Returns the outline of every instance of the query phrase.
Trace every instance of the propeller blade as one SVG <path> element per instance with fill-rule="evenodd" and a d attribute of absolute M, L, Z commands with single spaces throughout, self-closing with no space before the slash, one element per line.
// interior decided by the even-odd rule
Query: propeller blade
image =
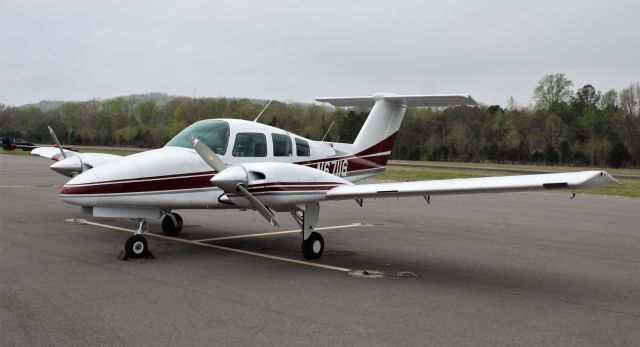
<path fill-rule="evenodd" d="M 219 173 L 212 179 L 212 183 L 226 191 L 234 188 L 246 197 L 254 208 L 268 221 L 273 225 L 280 228 L 280 224 L 273 213 L 265 206 L 243 186 L 238 182 L 238 173 L 233 171 L 236 169 L 241 170 L 243 178 L 241 181 L 246 182 L 246 173 L 243 168 L 231 166 L 227 171 L 225 165 L 221 158 L 206 145 L 197 139 L 191 138 L 192 146 L 205 162 Z M 224 169 L 225 173 L 221 173 Z"/>
<path fill-rule="evenodd" d="M 250 202 L 257 211 L 268 221 L 273 225 L 279 228 L 281 224 L 277 220 L 274 214 L 265 206 L 242 185 L 239 185 L 235 188 L 244 195 Z"/>
<path fill-rule="evenodd" d="M 196 151 L 207 164 L 212 167 L 215 171 L 220 172 L 225 169 L 225 165 L 221 158 L 206 145 L 197 139 L 191 137 L 191 142 L 193 147 Z"/>
<path fill-rule="evenodd" d="M 55 144 L 56 144 L 60 151 L 62 156 L 66 159 L 67 157 L 55 133 L 51 127 L 52 126 L 48 126 L 49 131 L 52 138 Z"/>

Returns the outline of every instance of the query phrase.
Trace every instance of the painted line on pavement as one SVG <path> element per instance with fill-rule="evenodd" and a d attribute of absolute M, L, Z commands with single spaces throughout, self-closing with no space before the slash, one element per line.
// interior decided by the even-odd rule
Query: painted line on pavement
<path fill-rule="evenodd" d="M 299 228 L 294 230 L 280 231 L 261 233 L 220 237 L 203 239 L 195 240 L 193 241 L 200 242 L 207 242 L 224 240 L 246 238 L 257 237 L 261 237 L 286 234 L 296 233 L 300 233 L 301 231 Z M 359 223 L 355 223 L 351 224 L 333 226 L 323 227 L 313 229 L 314 231 L 327 230 L 341 229 L 345 228 L 364 227 L 369 227 L 374 225 L 369 224 Z"/>
<path fill-rule="evenodd" d="M 242 254 L 291 263 L 342 272 L 350 272 L 352 269 L 316 263 L 295 259 L 276 256 L 255 252 L 238 249 L 206 243 L 205 242 L 182 239 L 159 234 L 145 233 L 145 235 L 167 240 L 200 246 Z M 134 234 L 135 230 L 99 223 L 88 221 L 84 219 L 69 219 L 65 221 L 70 223 L 90 225 Z"/>

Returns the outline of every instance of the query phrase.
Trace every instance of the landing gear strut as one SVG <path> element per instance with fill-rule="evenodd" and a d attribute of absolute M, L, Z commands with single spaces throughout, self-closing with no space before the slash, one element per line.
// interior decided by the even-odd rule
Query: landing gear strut
<path fill-rule="evenodd" d="M 162 220 L 162 229 L 165 235 L 172 236 L 178 235 L 181 231 L 183 226 L 183 221 L 180 215 L 176 213 L 166 213 Z"/>
<path fill-rule="evenodd" d="M 300 209 L 291 213 L 296 221 L 301 226 L 303 239 L 302 244 L 302 253 L 305 258 L 311 260 L 321 258 L 324 248 L 324 241 L 322 236 L 313 230 L 318 221 L 319 213 L 319 202 L 314 202 L 305 204 L 305 210 Z"/>
<path fill-rule="evenodd" d="M 149 230 L 148 226 L 145 219 L 140 219 L 138 228 L 135 233 L 135 234 L 128 238 L 124 246 L 125 258 L 122 260 L 132 259 L 145 258 L 149 259 L 154 257 L 149 249 L 147 241 L 143 234 Z"/>

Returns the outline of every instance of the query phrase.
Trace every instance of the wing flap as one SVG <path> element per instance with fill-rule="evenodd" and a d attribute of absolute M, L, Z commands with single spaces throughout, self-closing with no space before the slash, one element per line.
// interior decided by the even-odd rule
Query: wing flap
<path fill-rule="evenodd" d="M 585 171 L 579 172 L 531 175 L 473 178 L 424 181 L 353 185 L 336 187 L 327 192 L 327 198 L 331 200 L 415 196 L 490 193 L 543 190 L 547 189 L 557 189 L 568 188 L 572 189 L 591 188 L 604 184 L 617 182 L 612 176 L 603 171 Z"/>

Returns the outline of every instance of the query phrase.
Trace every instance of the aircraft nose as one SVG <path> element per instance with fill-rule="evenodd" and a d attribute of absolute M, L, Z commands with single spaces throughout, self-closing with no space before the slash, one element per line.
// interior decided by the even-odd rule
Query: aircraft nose
<path fill-rule="evenodd" d="M 98 182 L 99 180 L 97 176 L 91 171 L 88 171 L 81 173 L 70 180 L 61 188 L 60 194 L 82 194 L 80 189 L 86 185 Z"/>
<path fill-rule="evenodd" d="M 76 176 L 67 182 L 61 189 L 59 193 L 61 200 L 72 205 L 89 206 L 93 206 L 97 204 L 98 198 L 92 195 L 88 195 L 87 193 L 92 193 L 86 189 L 90 190 L 91 184 L 98 181 L 98 177 L 91 171 L 87 171 Z"/>

